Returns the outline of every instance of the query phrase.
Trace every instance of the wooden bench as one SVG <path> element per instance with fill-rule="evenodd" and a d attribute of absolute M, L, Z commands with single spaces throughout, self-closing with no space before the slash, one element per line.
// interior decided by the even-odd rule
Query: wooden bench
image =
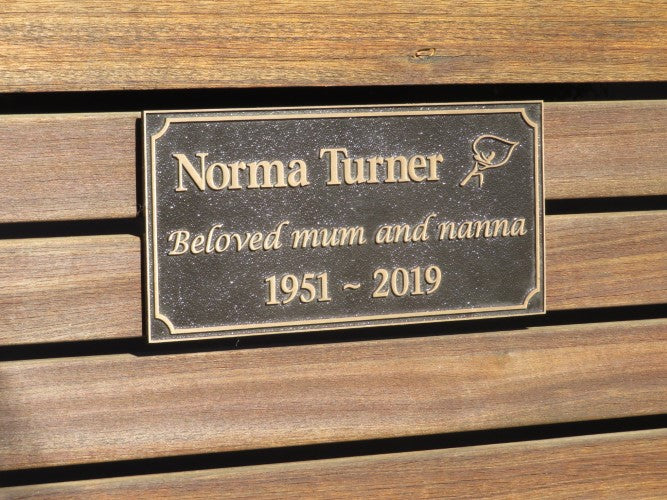
<path fill-rule="evenodd" d="M 6 5 L 0 19 L 0 173 L 0 475 L 3 497 L 178 496 L 553 496 L 651 497 L 667 492 L 667 434 L 660 419 L 667 410 L 667 320 L 659 307 L 667 302 L 667 172 L 663 153 L 667 142 L 667 95 L 659 83 L 667 78 L 667 4 L 634 1 L 584 3 L 562 0 L 537 7 L 531 2 L 376 2 L 253 2 L 245 6 L 200 1 L 147 3 L 27 0 Z M 329 104 L 325 86 L 339 86 L 339 95 L 370 105 L 391 84 L 395 101 L 415 100 L 422 91 L 444 102 L 472 92 L 495 99 L 491 83 L 502 84 L 500 94 L 544 93 L 547 316 L 210 341 L 176 346 L 146 345 L 143 339 L 141 239 L 142 235 L 140 106 L 126 111 L 145 97 L 177 110 L 188 104 L 188 92 L 201 88 L 213 107 L 253 107 L 270 97 L 274 104 Z M 631 82 L 652 82 L 659 99 L 645 100 Z M 29 106 L 32 95 L 61 113 L 44 113 Z M 607 99 L 611 81 L 624 99 Z M 569 93 L 578 100 L 549 100 L 550 95 Z"/>

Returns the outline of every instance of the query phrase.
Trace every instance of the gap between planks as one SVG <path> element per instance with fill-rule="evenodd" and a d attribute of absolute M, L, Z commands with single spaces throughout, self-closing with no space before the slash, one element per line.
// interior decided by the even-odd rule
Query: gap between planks
<path fill-rule="evenodd" d="M 137 337 L 142 335 L 142 303 L 140 238 L 127 235 L 109 235 L 16 240 L 0 240 L 0 311 L 0 345 Z M 667 211 L 636 212 L 548 216 L 545 220 L 546 248 L 546 283 L 548 311 L 667 303 Z"/>
<path fill-rule="evenodd" d="M 667 319 L 538 327 L 512 331 L 299 346 L 137 356 L 130 353 L 1 362 L 0 368 L 0 466 L 2 470 L 280 447 L 444 433 L 660 414 L 667 411 L 667 389 L 664 356 L 667 340 Z"/>
<path fill-rule="evenodd" d="M 137 498 L 263 498 L 292 497 L 309 498 L 385 498 L 392 497 L 445 498 L 560 498 L 613 496 L 619 498 L 660 497 L 667 489 L 667 430 L 661 429 L 502 444 L 379 455 L 156 474 L 24 486 L 6 489 L 2 492 L 6 499 L 31 498 Z"/>
<path fill-rule="evenodd" d="M 0 223 L 58 220 L 73 220 L 135 217 L 137 213 L 137 155 L 136 132 L 139 113 L 39 115 L 0 115 L 0 170 L 3 176 L 3 188 L 0 192 Z M 667 141 L 667 100 L 655 101 L 631 101 L 564 103 L 544 103 L 545 187 L 547 199 L 667 195 L 667 178 L 656 163 L 663 155 L 663 148 Z"/>

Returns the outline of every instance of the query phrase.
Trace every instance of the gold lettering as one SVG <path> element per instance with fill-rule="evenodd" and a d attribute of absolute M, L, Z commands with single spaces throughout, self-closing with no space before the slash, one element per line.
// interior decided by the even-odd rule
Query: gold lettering
<path fill-rule="evenodd" d="M 289 224 L 289 221 L 284 221 L 279 223 L 274 230 L 268 233 L 264 243 L 264 250 L 276 250 L 282 247 L 280 240 L 281 231 L 284 226 Z"/>
<path fill-rule="evenodd" d="M 349 185 L 356 184 L 361 184 L 367 182 L 364 174 L 364 170 L 365 158 L 358 158 L 354 160 L 347 158 L 342 160 L 344 174 L 343 175 L 345 183 Z M 357 166 L 355 169 L 356 173 L 353 173 L 352 165 L 353 163 Z"/>
<path fill-rule="evenodd" d="M 193 238 L 190 249 L 191 253 L 196 254 L 202 253 L 204 251 L 205 247 L 204 242 L 205 244 L 205 238 L 204 236 L 200 234 Z"/>
<path fill-rule="evenodd" d="M 366 242 L 364 227 L 359 226 L 345 227 L 296 230 L 292 232 L 292 248 L 316 248 L 320 247 L 324 248 L 338 246 L 348 246 L 365 244 Z"/>
<path fill-rule="evenodd" d="M 320 228 L 321 247 L 332 247 L 337 246 L 337 234 L 335 229 L 334 229 Z"/>
<path fill-rule="evenodd" d="M 408 166 L 408 173 L 409 177 L 412 181 L 419 182 L 423 181 L 427 179 L 427 175 L 420 175 L 416 173 L 417 169 L 426 169 L 427 166 L 425 157 L 421 155 L 416 155 L 410 158 Z"/>
<path fill-rule="evenodd" d="M 239 252 L 247 245 L 250 239 L 250 237 L 251 233 L 245 233 L 245 238 L 241 238 L 243 237 L 238 233 L 234 233 L 231 235 L 232 239 L 235 239 L 237 244 L 236 249 Z"/>
<path fill-rule="evenodd" d="M 456 228 L 454 222 L 446 222 L 438 224 L 439 232 L 439 240 L 444 240 L 447 235 L 448 231 L 448 239 L 453 240 L 456 238 Z"/>
<path fill-rule="evenodd" d="M 228 165 L 231 169 L 231 182 L 228 189 L 233 190 L 241 189 L 242 187 L 239 182 L 239 170 L 246 170 L 246 164 L 243 162 L 235 162 Z"/>
<path fill-rule="evenodd" d="M 473 223 L 469 221 L 465 221 L 459 226 L 458 233 L 458 239 L 469 239 L 473 237 L 472 224 Z"/>
<path fill-rule="evenodd" d="M 475 238 L 479 238 L 482 233 L 482 228 L 484 231 L 483 236 L 488 239 L 491 235 L 491 223 L 487 219 L 483 221 L 475 221 L 474 225 L 476 229 L 475 230 Z"/>
<path fill-rule="evenodd" d="M 437 173 L 437 163 L 444 161 L 442 153 L 435 155 L 431 155 L 427 157 L 429 162 L 429 175 L 427 179 L 429 181 L 438 181 L 439 177 Z"/>
<path fill-rule="evenodd" d="M 168 238 L 168 242 L 169 241 L 175 240 L 173 249 L 167 255 L 180 255 L 185 253 L 188 249 L 188 242 L 190 235 L 189 231 L 183 230 L 176 230 L 171 233 Z"/>
<path fill-rule="evenodd" d="M 492 220 L 492 225 L 494 228 L 493 233 L 493 237 L 497 237 L 499 233 L 502 227 L 502 236 L 505 237 L 509 235 L 509 230 L 508 223 L 507 219 L 497 220 Z"/>
<path fill-rule="evenodd" d="M 287 182 L 290 187 L 301 187 L 305 186 L 310 185 L 307 176 L 307 168 L 306 163 L 302 160 L 293 160 L 288 164 L 288 168 L 292 171 L 289 172 Z"/>
<path fill-rule="evenodd" d="M 410 234 L 411 228 L 409 224 L 396 224 L 394 225 L 384 225 L 379 228 L 376 234 L 375 241 L 376 244 L 381 244 L 398 243 L 402 241 L 406 243 L 412 240 Z"/>
<path fill-rule="evenodd" d="M 303 230 L 296 230 L 292 232 L 292 248 L 299 248 L 297 247 L 305 248 L 309 246 L 315 247 L 319 246 L 319 242 L 318 233 L 317 229 L 305 229 Z"/>
<path fill-rule="evenodd" d="M 385 160 L 387 164 L 387 174 L 385 182 L 387 183 L 402 182 L 408 182 L 409 180 L 407 172 L 407 159 L 403 156 L 398 156 L 396 157 L 386 157 Z M 395 167 L 397 161 L 400 165 L 400 179 L 397 180 L 396 176 Z"/>
<path fill-rule="evenodd" d="M 416 226 L 414 232 L 412 241 L 426 241 L 429 239 L 428 234 L 428 226 L 431 219 L 437 215 L 435 213 L 431 213 L 420 223 Z"/>
<path fill-rule="evenodd" d="M 352 227 L 345 227 L 337 228 L 339 237 L 339 246 L 343 246 L 347 245 L 350 246 L 355 244 L 360 245 L 366 243 L 364 228 L 360 226 L 354 226 Z"/>
<path fill-rule="evenodd" d="M 514 221 L 513 221 L 511 229 L 511 236 L 521 236 L 527 234 L 527 230 L 525 228 L 525 219 L 521 218 L 518 219 Z"/>
<path fill-rule="evenodd" d="M 262 161 L 249 163 L 249 179 L 248 188 L 256 188 L 260 187 L 264 188 L 279 187 L 287 187 L 285 180 L 285 168 L 283 162 L 276 160 L 271 162 L 267 161 Z M 263 180 L 261 186 L 258 183 L 258 170 L 261 166 L 263 170 Z M 275 183 L 272 182 L 271 177 L 271 172 L 273 168 L 274 170 Z"/>
<path fill-rule="evenodd" d="M 327 185 L 340 185 L 341 183 L 338 173 L 338 154 L 342 153 L 347 159 L 348 155 L 347 149 L 343 148 L 321 148 L 319 154 L 319 158 L 322 159 L 325 155 L 329 154 L 329 174 L 328 178 Z"/>
<path fill-rule="evenodd" d="M 205 183 L 204 179 L 205 171 L 205 160 L 208 154 L 209 153 L 197 153 L 196 156 L 200 158 L 200 172 L 198 172 L 184 154 L 176 153 L 171 156 L 176 159 L 178 163 L 178 184 L 175 190 L 177 192 L 187 191 L 183 184 L 183 168 L 187 173 L 191 179 L 199 189 L 201 191 L 205 191 Z"/>
<path fill-rule="evenodd" d="M 328 178 L 327 185 L 340 185 L 344 182 L 346 185 L 383 183 L 435 181 L 439 180 L 437 169 L 438 163 L 443 161 L 443 155 L 437 154 L 427 156 L 421 155 L 415 155 L 409 158 L 400 155 L 385 157 L 379 156 L 350 158 L 346 148 L 322 148 L 319 152 L 319 158 L 328 160 Z M 381 167 L 384 172 L 378 172 Z M 378 178 L 382 173 L 383 179 Z M 342 181 L 341 178 L 341 165 L 342 167 Z"/>
<path fill-rule="evenodd" d="M 252 235 L 252 236 L 249 243 L 249 248 L 251 251 L 255 251 L 261 249 L 262 247 L 263 234 L 261 232 L 257 232 Z"/>
<path fill-rule="evenodd" d="M 228 168 L 226 164 L 218 163 L 212 163 L 206 171 L 206 182 L 208 186 L 212 189 L 216 190 L 220 190 L 226 187 L 230 180 L 230 176 Z M 216 186 L 214 175 L 216 169 L 219 169 L 220 173 L 220 181 Z"/>
<path fill-rule="evenodd" d="M 206 253 L 208 254 L 212 253 L 215 249 L 215 248 L 212 244 L 212 237 L 215 230 L 218 229 L 222 228 L 222 224 L 216 224 L 210 228 L 206 241 Z"/>
<path fill-rule="evenodd" d="M 373 156 L 375 157 L 368 158 L 369 174 L 367 183 L 378 183 L 377 171 L 377 167 L 384 163 L 384 158 L 379 156 Z"/>
<path fill-rule="evenodd" d="M 447 221 L 439 223 L 438 228 L 439 240 L 450 239 L 448 240 L 460 239 L 487 238 L 523 236 L 528 233 L 525 227 L 525 218 L 512 219 L 511 227 L 508 219 L 500 219 L 469 221 L 458 223 Z"/>
<path fill-rule="evenodd" d="M 223 233 L 215 240 L 215 252 L 220 253 L 227 250 L 231 243 L 231 236 L 227 233 Z M 224 245 L 222 244 L 224 241 Z"/>

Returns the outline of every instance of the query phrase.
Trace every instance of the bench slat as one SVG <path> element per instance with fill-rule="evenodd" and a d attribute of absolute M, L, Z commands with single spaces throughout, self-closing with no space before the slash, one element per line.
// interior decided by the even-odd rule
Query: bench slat
<path fill-rule="evenodd" d="M 116 338 L 140 336 L 142 331 L 140 267 L 140 238 L 126 235 L 37 239 L 0 240 L 0 336 L 0 345 Z M 546 236 L 547 310 L 553 310 L 667 303 L 667 211 L 636 212 L 553 216 L 546 216 Z"/>
<path fill-rule="evenodd" d="M 667 8 L 663 2 L 646 3 L 638 0 L 607 1 L 585 4 L 576 0 L 547 1 L 536 8 L 533 2 L 522 0 L 499 7 L 495 1 L 481 0 L 466 2 L 417 0 L 393 2 L 390 6 L 367 0 L 323 0 L 306 5 L 296 0 L 261 0 L 236 6 L 206 1 L 119 2 L 101 4 L 95 0 L 54 0 L 46 4 L 39 0 L 10 1 L 0 18 L 1 92 L 125 89 L 417 84 L 625 81 L 667 80 L 666 30 Z"/>
<path fill-rule="evenodd" d="M 59 238 L 43 238 L 0 241 L 0 341 L 0 345 L 83 340 L 141 336 L 142 328 L 141 256 L 139 238 L 128 235 L 112 235 Z"/>
<path fill-rule="evenodd" d="M 387 498 L 403 497 L 432 498 L 504 497 L 519 498 L 560 498 L 613 496 L 618 498 L 661 497 L 667 489 L 667 468 L 664 458 L 667 451 L 667 430 L 653 430 L 437 450 L 254 466 L 135 476 L 8 488 L 3 492 L 8 500 L 16 498 L 175 498 L 191 497 L 241 498 L 249 494 L 254 498 Z"/>
<path fill-rule="evenodd" d="M 661 145 L 667 140 L 667 101 L 616 101 L 612 102 L 544 103 L 545 187 L 547 199 L 595 198 L 600 197 L 663 195 L 667 194 L 667 176 L 655 162 L 660 156 Z"/>
<path fill-rule="evenodd" d="M 0 116 L 0 171 L 3 177 L 3 188 L 0 192 L 0 223 L 48 220 L 68 220 L 134 217 L 137 212 L 136 185 L 136 130 L 139 113 L 102 113 L 94 114 Z M 667 100 L 617 102 L 545 103 L 545 187 L 547 199 L 658 195 L 667 194 L 667 179 L 656 172 L 656 158 L 661 158 L 663 145 L 667 143 Z"/>
<path fill-rule="evenodd" d="M 10 469 L 311 444 L 655 414 L 667 411 L 667 381 L 664 354 L 667 344 L 667 319 L 543 327 L 501 332 L 284 347 L 140 356 L 128 354 L 13 361 L 0 363 L 0 469 Z"/>
<path fill-rule="evenodd" d="M 5 180 L 0 195 L 0 222 L 21 222 L 89 219 L 128 218 L 137 216 L 136 149 L 136 124 L 140 115 L 136 113 L 101 113 L 94 114 L 32 115 L 0 116 L 0 171 Z"/>

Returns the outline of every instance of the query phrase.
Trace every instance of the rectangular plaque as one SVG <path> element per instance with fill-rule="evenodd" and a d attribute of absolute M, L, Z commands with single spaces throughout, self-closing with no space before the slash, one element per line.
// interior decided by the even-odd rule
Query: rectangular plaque
<path fill-rule="evenodd" d="M 147 333 L 150 342 L 403 324 L 544 313 L 542 126 L 542 102 L 495 103 L 210 111 L 144 112 Z"/>

